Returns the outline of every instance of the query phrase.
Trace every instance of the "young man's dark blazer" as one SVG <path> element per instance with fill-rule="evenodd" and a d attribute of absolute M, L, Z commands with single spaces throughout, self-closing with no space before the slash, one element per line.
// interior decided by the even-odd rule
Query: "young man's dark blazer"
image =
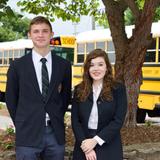
<path fill-rule="evenodd" d="M 7 76 L 6 99 L 7 106 L 11 117 L 13 121 L 16 128 L 16 146 L 23 146 L 40 147 L 42 143 L 42 140 L 45 129 L 45 120 L 46 112 L 48 113 L 51 120 L 51 125 L 54 131 L 57 140 L 59 144 L 65 144 L 64 119 L 64 114 L 67 109 L 71 96 L 71 66 L 69 62 L 56 55 L 52 53 L 52 72 L 48 95 L 45 103 L 43 100 L 39 87 L 34 66 L 32 59 L 32 49 L 30 53 L 16 60 L 10 65 Z"/>

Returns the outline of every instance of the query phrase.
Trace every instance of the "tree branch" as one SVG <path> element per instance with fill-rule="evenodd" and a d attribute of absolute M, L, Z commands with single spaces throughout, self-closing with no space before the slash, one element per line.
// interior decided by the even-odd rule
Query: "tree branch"
<path fill-rule="evenodd" d="M 131 10 L 132 12 L 135 17 L 136 20 L 139 16 L 140 14 L 140 11 L 135 2 L 135 0 L 124 0 L 125 2 Z"/>
<path fill-rule="evenodd" d="M 155 4 L 157 8 L 160 4 L 160 0 L 155 0 Z"/>

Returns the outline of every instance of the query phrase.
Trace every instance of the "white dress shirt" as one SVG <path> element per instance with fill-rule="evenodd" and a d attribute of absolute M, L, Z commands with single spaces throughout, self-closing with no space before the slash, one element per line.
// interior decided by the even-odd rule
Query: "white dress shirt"
<path fill-rule="evenodd" d="M 102 84 L 99 85 L 99 87 L 98 85 L 96 89 L 94 85 L 92 86 L 93 92 L 93 104 L 89 119 L 88 124 L 88 128 L 91 129 L 97 129 L 98 125 L 98 115 L 97 100 L 98 98 L 102 89 Z M 93 138 L 99 143 L 97 144 L 102 145 L 105 141 L 98 136 L 97 135 Z"/>
<path fill-rule="evenodd" d="M 32 52 L 32 58 L 35 70 L 38 83 L 41 94 L 42 92 L 42 72 L 41 74 L 42 63 L 41 60 L 40 62 L 41 58 L 46 58 L 47 62 L 46 60 L 46 66 L 48 71 L 49 81 L 49 83 L 51 79 L 52 67 L 52 61 L 51 52 L 50 52 L 44 57 L 43 57 L 39 54 L 33 49 Z M 47 126 L 47 121 L 50 119 L 48 113 L 46 113 L 46 124 Z"/>

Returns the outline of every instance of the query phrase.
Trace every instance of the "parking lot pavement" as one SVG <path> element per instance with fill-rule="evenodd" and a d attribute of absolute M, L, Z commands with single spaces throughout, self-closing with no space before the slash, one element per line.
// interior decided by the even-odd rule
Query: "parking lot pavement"
<path fill-rule="evenodd" d="M 0 116 L 0 129 L 3 129 L 4 130 L 8 127 L 13 126 L 13 123 L 10 117 L 4 116 Z"/>

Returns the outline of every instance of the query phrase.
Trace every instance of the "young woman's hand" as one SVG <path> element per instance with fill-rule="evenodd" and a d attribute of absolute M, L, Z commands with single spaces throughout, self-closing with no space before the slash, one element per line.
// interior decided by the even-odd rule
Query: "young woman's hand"
<path fill-rule="evenodd" d="M 89 151 L 91 152 L 85 153 L 86 159 L 87 160 L 97 160 L 96 154 L 94 150 Z"/>
<path fill-rule="evenodd" d="M 83 142 L 82 140 L 81 146 L 81 150 L 82 148 L 83 152 L 88 153 L 92 150 L 93 150 L 96 145 L 97 145 L 97 141 L 95 139 L 91 138 L 87 139 L 86 138 Z"/>

